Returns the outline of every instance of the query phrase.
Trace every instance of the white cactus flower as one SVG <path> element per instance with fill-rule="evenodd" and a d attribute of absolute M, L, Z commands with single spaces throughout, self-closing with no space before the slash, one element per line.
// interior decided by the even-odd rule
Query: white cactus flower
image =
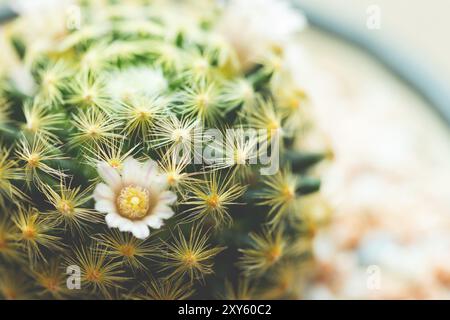
<path fill-rule="evenodd" d="M 307 26 L 307 22 L 306 18 L 301 11 L 292 9 L 290 2 L 283 0 L 248 0 L 244 1 L 236 0 L 231 0 L 225 7 L 223 15 L 218 25 L 218 31 L 235 47 L 243 67 L 248 68 L 259 58 L 261 53 L 266 52 L 272 48 L 283 47 L 290 42 L 295 34 L 303 30 Z"/>
<path fill-rule="evenodd" d="M 176 194 L 166 189 L 167 185 L 167 180 L 165 176 L 160 173 L 156 163 L 152 160 L 142 163 L 129 156 L 124 162 L 121 173 L 109 165 L 105 162 L 98 165 L 98 173 L 105 182 L 98 184 L 94 192 L 94 198 L 96 202 L 95 209 L 100 212 L 106 213 L 106 223 L 111 228 L 117 228 L 123 232 L 131 232 L 136 238 L 143 239 L 147 238 L 150 233 L 149 227 L 155 229 L 159 229 L 164 224 L 164 220 L 172 217 L 175 213 L 170 206 L 176 202 L 177 198 Z"/>

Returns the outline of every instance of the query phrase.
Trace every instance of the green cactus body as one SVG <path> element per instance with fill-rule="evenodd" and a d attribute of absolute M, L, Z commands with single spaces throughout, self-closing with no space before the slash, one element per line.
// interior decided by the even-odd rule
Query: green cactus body
<path fill-rule="evenodd" d="M 296 149 L 294 141 L 301 139 L 307 118 L 307 95 L 292 80 L 289 67 L 283 66 L 284 52 L 277 43 L 267 47 L 256 58 L 248 57 L 219 27 L 227 10 L 208 1 L 195 1 L 183 3 L 136 1 L 124 4 L 105 1 L 80 1 L 78 23 L 53 30 L 37 39 L 30 37 L 27 17 L 20 18 L 8 26 L 6 39 L 16 54 L 15 62 L 27 71 L 34 83 L 31 92 L 24 92 L 13 80 L 10 69 L 2 71 L 0 117 L 1 146 L 0 151 L 0 294 L 3 298 L 113 299 L 261 298 L 272 299 L 301 297 L 301 284 L 306 282 L 312 256 L 311 247 L 315 222 L 308 213 L 324 205 L 314 194 L 319 188 L 319 181 L 308 175 L 308 170 L 323 158 L 320 154 L 309 154 Z M 280 162 L 273 172 L 267 168 L 275 162 Z M 211 139 L 219 133 L 222 139 Z"/>

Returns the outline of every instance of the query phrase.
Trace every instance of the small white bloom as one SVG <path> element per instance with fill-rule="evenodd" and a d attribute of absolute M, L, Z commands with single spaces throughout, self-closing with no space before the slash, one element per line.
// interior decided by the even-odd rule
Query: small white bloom
<path fill-rule="evenodd" d="M 107 214 L 105 219 L 107 224 L 110 228 L 117 228 L 123 232 L 131 232 L 136 238 L 143 239 L 147 238 L 150 234 L 149 227 L 158 229 L 164 224 L 163 220 L 171 218 L 175 213 L 170 206 L 176 202 L 177 198 L 176 194 L 167 190 L 167 179 L 159 170 L 157 164 L 152 159 L 142 164 L 130 156 L 124 161 L 122 171 L 120 172 L 104 162 L 98 164 L 98 172 L 104 181 L 97 186 L 94 192 L 94 198 L 96 202 L 95 209 L 100 212 Z"/>
<path fill-rule="evenodd" d="M 112 97 L 118 100 L 126 101 L 136 95 L 153 96 L 158 96 L 168 89 L 168 83 L 160 69 L 155 69 L 144 67 L 132 67 L 125 70 L 117 71 L 114 72 L 109 75 L 108 90 Z"/>
<path fill-rule="evenodd" d="M 8 1 L 13 9 L 20 14 L 20 18 L 16 21 L 19 34 L 23 39 L 27 45 L 27 54 L 26 61 L 29 63 L 34 60 L 30 59 L 41 52 L 54 51 L 56 44 L 68 31 L 66 27 L 68 10 L 71 6 L 76 4 L 76 0 L 15 0 L 13 1 Z"/>
<path fill-rule="evenodd" d="M 258 59 L 258 55 L 274 47 L 282 47 L 291 41 L 293 35 L 298 32 L 303 30 L 307 25 L 307 21 L 302 12 L 291 7 L 290 1 L 282 0 L 231 0 L 225 7 L 224 13 L 218 25 L 218 30 L 235 48 L 244 68 L 248 67 Z"/>

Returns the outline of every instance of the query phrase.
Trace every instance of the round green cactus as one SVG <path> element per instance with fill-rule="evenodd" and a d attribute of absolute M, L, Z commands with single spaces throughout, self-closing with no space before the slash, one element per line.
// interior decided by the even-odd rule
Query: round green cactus
<path fill-rule="evenodd" d="M 13 63 L 2 73 L 0 109 L 0 295 L 6 298 L 109 299 L 264 298 L 291 298 L 300 296 L 310 259 L 314 222 L 309 212 L 312 207 L 323 206 L 320 201 L 302 201 L 319 189 L 319 180 L 306 176 L 309 169 L 322 159 L 322 155 L 305 153 L 295 147 L 307 123 L 307 95 L 292 79 L 290 67 L 286 62 L 282 43 L 270 38 L 263 41 L 254 33 L 254 46 L 233 34 L 229 10 L 243 9 L 235 2 L 224 6 L 210 1 L 175 2 L 165 1 L 131 1 L 124 4 L 113 1 L 82 1 L 59 13 L 65 17 L 49 17 L 47 32 L 36 37 L 32 37 L 32 17 L 25 15 L 8 25 L 3 46 L 10 45 Z M 279 2 L 263 1 L 279 10 L 288 10 L 294 30 L 302 26 L 304 17 Z"/>

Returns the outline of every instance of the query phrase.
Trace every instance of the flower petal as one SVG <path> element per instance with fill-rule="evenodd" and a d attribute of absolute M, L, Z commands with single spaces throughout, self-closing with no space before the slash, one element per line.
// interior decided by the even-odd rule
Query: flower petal
<path fill-rule="evenodd" d="M 95 209 L 100 212 L 107 213 L 115 213 L 116 211 L 116 207 L 113 201 L 107 200 L 99 200 L 101 201 L 96 201 L 95 205 Z"/>
<path fill-rule="evenodd" d="M 174 214 L 174 213 L 173 209 L 164 204 L 161 203 L 155 208 L 151 217 L 155 216 L 163 219 L 167 219 L 171 218 Z"/>
<path fill-rule="evenodd" d="M 98 165 L 98 172 L 101 177 L 112 190 L 116 190 L 120 188 L 121 184 L 121 178 L 119 174 L 116 169 L 113 168 L 106 163 L 104 162 L 103 162 Z"/>
<path fill-rule="evenodd" d="M 137 160 L 132 157 L 128 157 L 124 162 L 123 165 L 122 178 L 123 182 L 125 185 L 134 184 L 140 184 L 141 179 L 143 174 L 141 165 Z"/>
<path fill-rule="evenodd" d="M 163 177 L 159 171 L 157 163 L 153 160 L 150 159 L 143 164 L 142 169 L 141 181 L 141 185 L 148 188 L 156 190 L 160 190 L 164 189 L 167 183 L 165 177 Z"/>
<path fill-rule="evenodd" d="M 120 225 L 122 218 L 121 216 L 115 213 L 110 213 L 105 216 L 106 225 L 107 224 L 109 228 L 116 228 Z"/>
<path fill-rule="evenodd" d="M 160 217 L 156 216 L 151 216 L 149 217 L 148 217 L 144 220 L 147 225 L 155 229 L 157 229 L 161 228 L 164 224 L 163 220 Z"/>
<path fill-rule="evenodd" d="M 173 205 L 177 200 L 177 196 L 174 192 L 170 191 L 165 191 L 161 193 L 159 199 L 160 201 L 167 205 Z"/>
<path fill-rule="evenodd" d="M 122 218 L 118 227 L 120 231 L 125 232 L 131 232 L 133 227 L 133 221 L 129 220 L 125 218 Z"/>
<path fill-rule="evenodd" d="M 93 196 L 96 201 L 105 200 L 115 201 L 114 200 L 114 193 L 109 186 L 104 183 L 101 183 L 97 185 L 94 191 Z"/>
<path fill-rule="evenodd" d="M 161 192 L 161 191 L 166 189 L 168 185 L 168 180 L 166 175 L 157 173 L 156 174 L 146 180 L 142 179 L 142 183 L 141 185 L 151 190 L 153 190 L 153 192 Z"/>
<path fill-rule="evenodd" d="M 139 239 L 145 239 L 150 235 L 150 231 L 147 225 L 146 225 L 142 223 L 135 223 L 132 228 L 131 231 L 134 236 Z"/>

